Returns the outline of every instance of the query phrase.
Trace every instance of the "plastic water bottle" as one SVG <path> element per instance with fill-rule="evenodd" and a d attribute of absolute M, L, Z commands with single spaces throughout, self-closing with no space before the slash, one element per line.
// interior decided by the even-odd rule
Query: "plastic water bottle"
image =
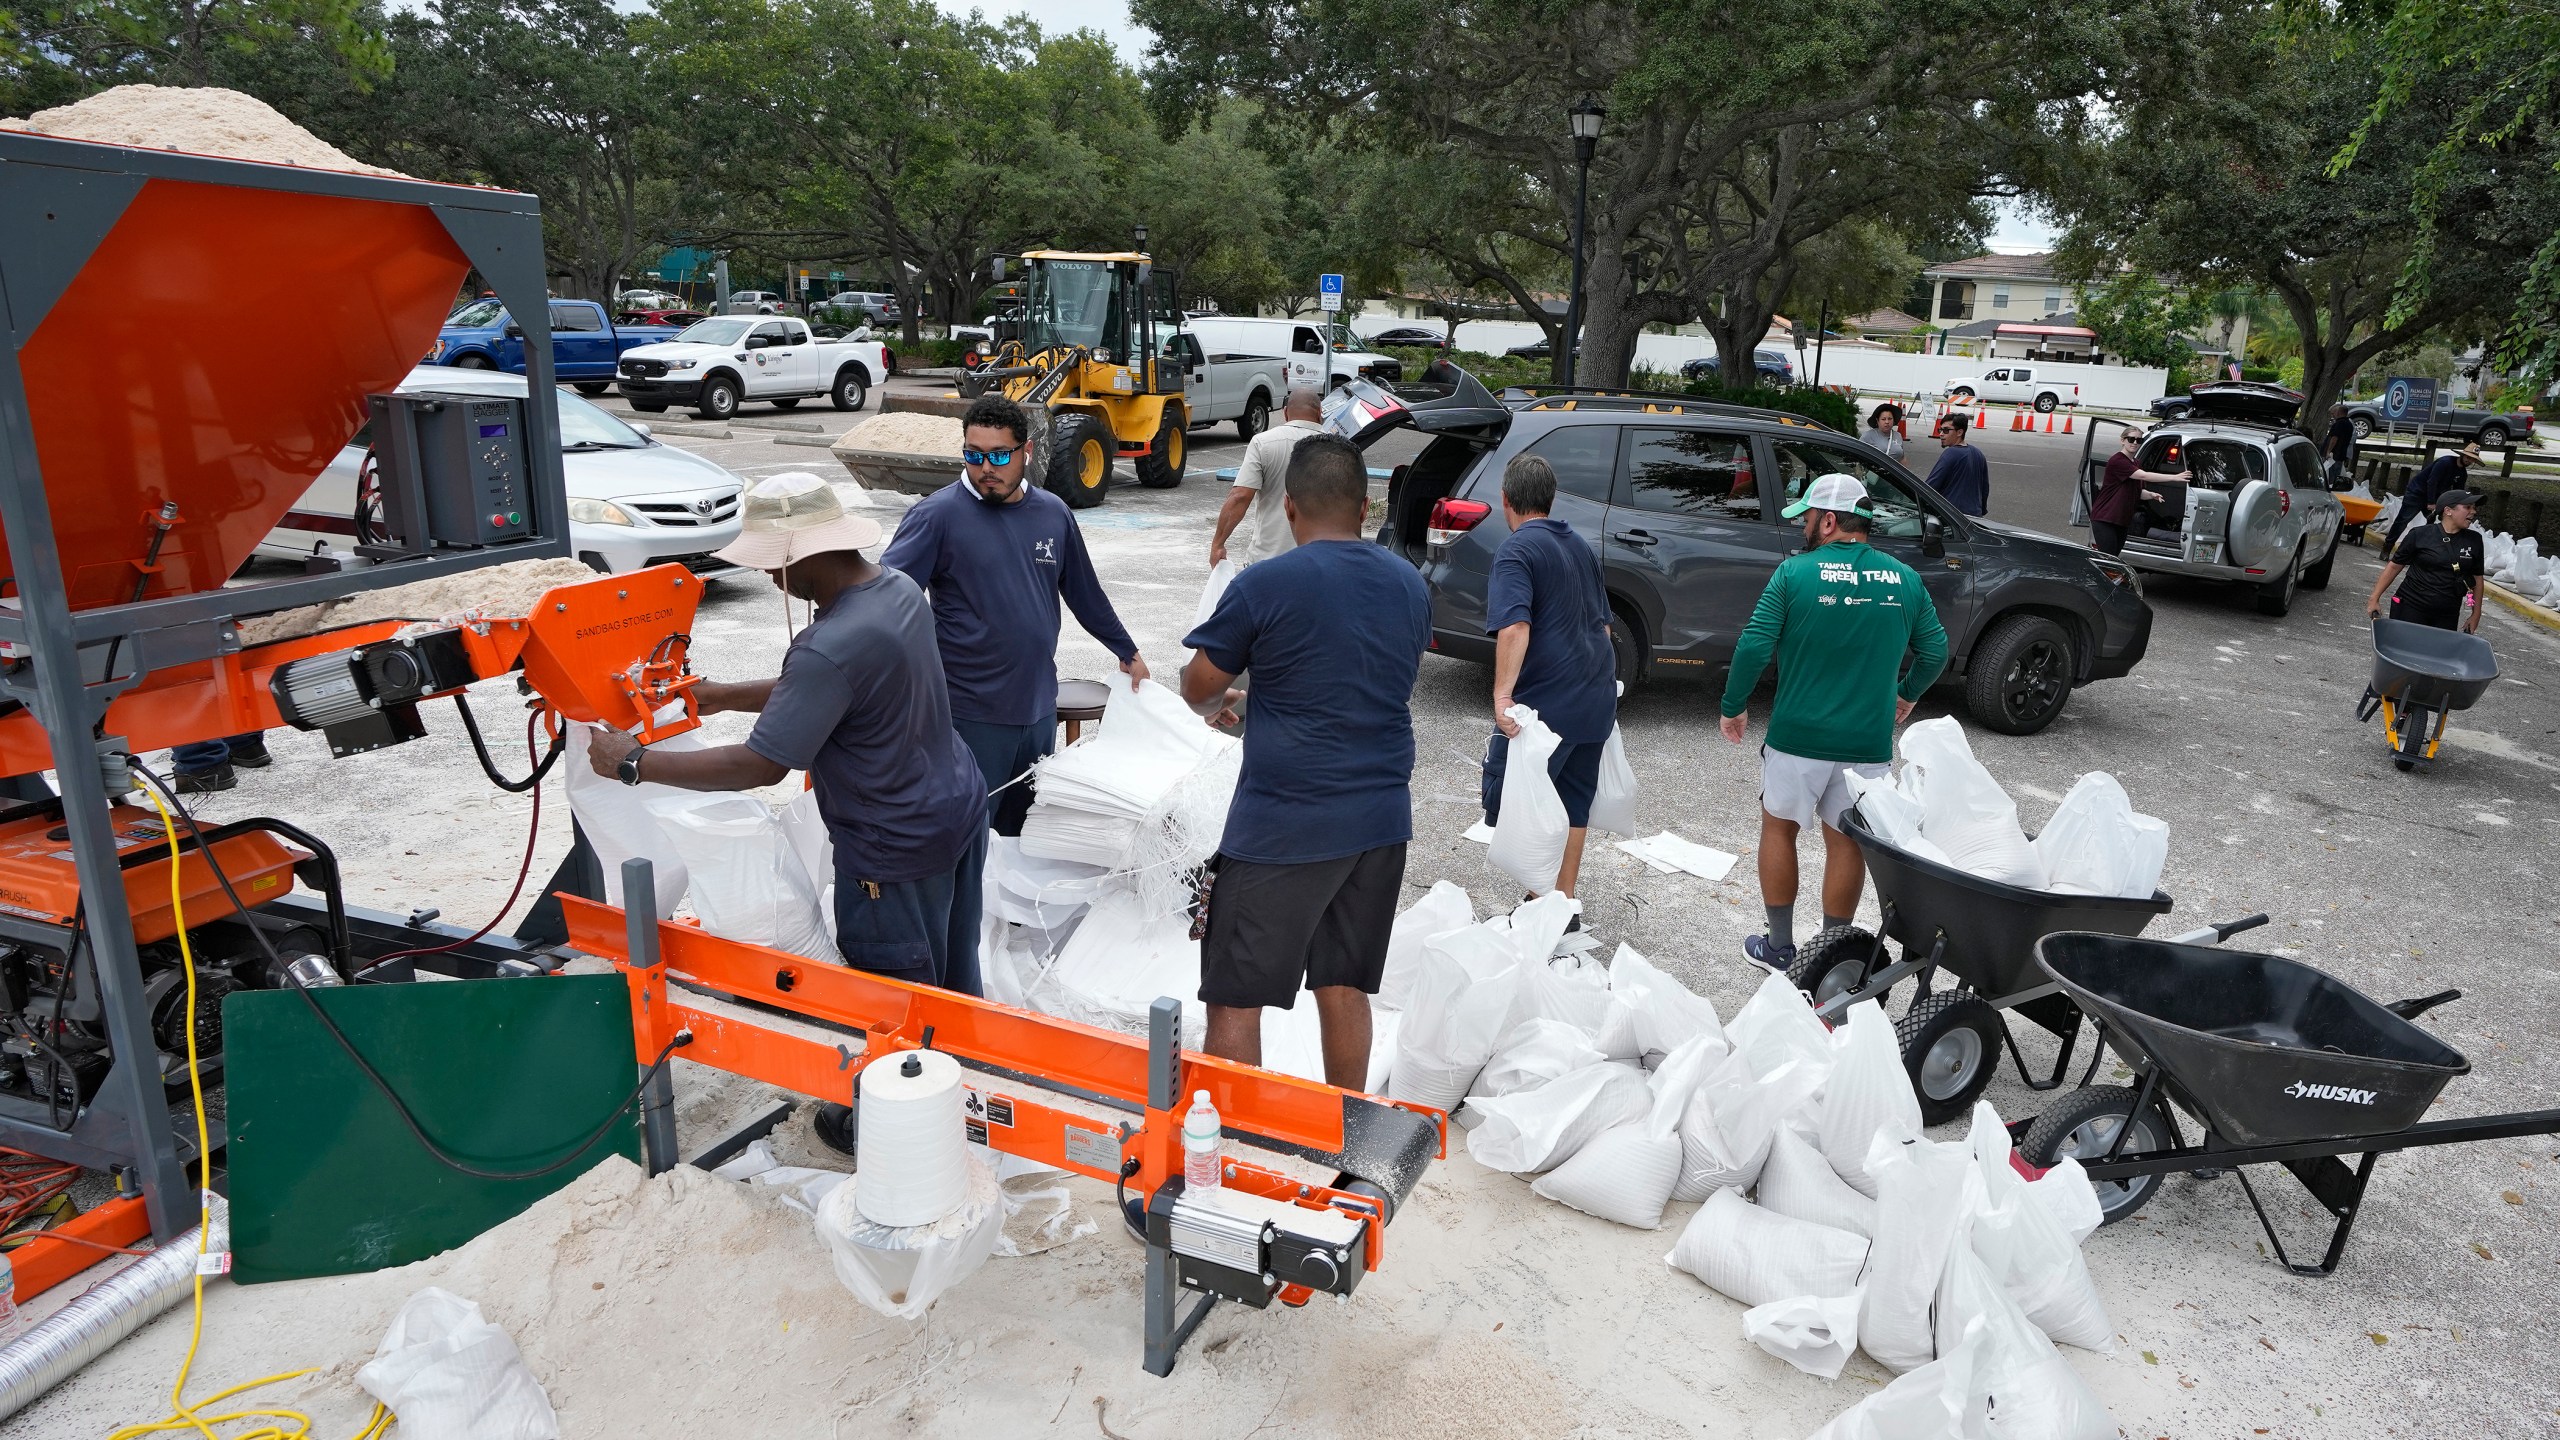
<path fill-rule="evenodd" d="M 25 1326 L 14 1299 L 14 1270 L 10 1259 L 5 1252 L 0 1252 L 0 1344 L 15 1338 Z"/>
<path fill-rule="evenodd" d="M 1185 1116 L 1182 1132 L 1185 1166 L 1185 1192 L 1198 1193 L 1218 1188 L 1222 1182 L 1222 1158 L 1220 1152 L 1221 1119 L 1206 1090 L 1195 1091 L 1194 1103 Z"/>

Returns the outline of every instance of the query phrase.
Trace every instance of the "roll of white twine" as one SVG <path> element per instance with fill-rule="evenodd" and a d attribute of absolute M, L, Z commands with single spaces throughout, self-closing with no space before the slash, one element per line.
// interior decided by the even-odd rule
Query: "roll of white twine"
<path fill-rule="evenodd" d="M 859 1145 L 857 1208 L 872 1223 L 893 1228 L 929 1224 L 942 1219 L 964 1201 L 967 1182 L 967 1158 L 960 1065 L 948 1055 L 930 1050 L 910 1050 L 885 1056 L 862 1071 L 858 1111 Z"/>

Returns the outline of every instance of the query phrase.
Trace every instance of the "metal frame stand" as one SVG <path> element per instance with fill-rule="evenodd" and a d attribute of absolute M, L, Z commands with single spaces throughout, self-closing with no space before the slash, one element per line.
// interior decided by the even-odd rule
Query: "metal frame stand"
<path fill-rule="evenodd" d="M 1184 1315 L 1175 1260 L 1170 1248 L 1149 1237 L 1146 1256 L 1143 1364 L 1147 1373 L 1161 1378 L 1169 1374 L 1181 1347 L 1217 1302 L 1217 1296 L 1204 1294 Z M 1159 997 L 1150 1005 L 1147 1074 L 1149 1111 L 1172 1113 L 1180 1098 L 1180 1006 L 1173 998 Z M 1167 1191 L 1179 1195 L 1177 1183 L 1168 1181 Z"/>

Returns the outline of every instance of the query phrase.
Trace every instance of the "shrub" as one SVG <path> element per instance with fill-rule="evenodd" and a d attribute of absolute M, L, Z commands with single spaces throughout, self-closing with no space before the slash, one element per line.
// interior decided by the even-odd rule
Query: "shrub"
<path fill-rule="evenodd" d="M 1844 434 L 1856 434 L 1860 423 L 1855 402 L 1850 397 L 1807 386 L 1766 386 L 1728 387 L 1711 380 L 1703 379 L 1686 384 L 1682 392 L 1717 403 L 1774 410 L 1805 416 Z"/>

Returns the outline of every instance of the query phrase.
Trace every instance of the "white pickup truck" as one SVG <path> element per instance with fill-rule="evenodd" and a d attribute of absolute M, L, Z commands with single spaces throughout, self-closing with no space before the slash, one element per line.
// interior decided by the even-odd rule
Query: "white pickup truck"
<path fill-rule="evenodd" d="M 2077 399 L 2078 385 L 2039 377 L 2039 366 L 2020 364 L 1997 367 L 1976 378 L 1960 378 L 1947 381 L 1943 394 L 1947 399 L 1974 399 L 1993 404 L 2031 404 L 2038 413 L 2046 413 Z M 2049 377 L 2055 372 L 2046 370 L 2042 372 Z"/>
<path fill-rule="evenodd" d="M 1185 399 L 1192 426 L 1232 420 L 1240 438 L 1250 441 L 1269 425 L 1272 413 L 1283 405 L 1290 386 L 1290 362 L 1279 356 L 1226 353 L 1207 349 L 1199 333 L 1187 328 L 1166 336 L 1161 344 L 1165 358 L 1181 366 L 1185 375 Z"/>
<path fill-rule="evenodd" d="M 634 348 L 621 355 L 614 383 L 637 411 L 656 413 L 675 405 L 689 405 L 702 419 L 727 420 L 746 402 L 768 403 L 787 411 L 806 398 L 826 397 L 838 411 L 863 409 L 869 388 L 891 373 L 886 348 L 878 342 L 817 338 L 803 321 L 788 316 L 726 315 L 699 320 L 669 341 Z"/>

